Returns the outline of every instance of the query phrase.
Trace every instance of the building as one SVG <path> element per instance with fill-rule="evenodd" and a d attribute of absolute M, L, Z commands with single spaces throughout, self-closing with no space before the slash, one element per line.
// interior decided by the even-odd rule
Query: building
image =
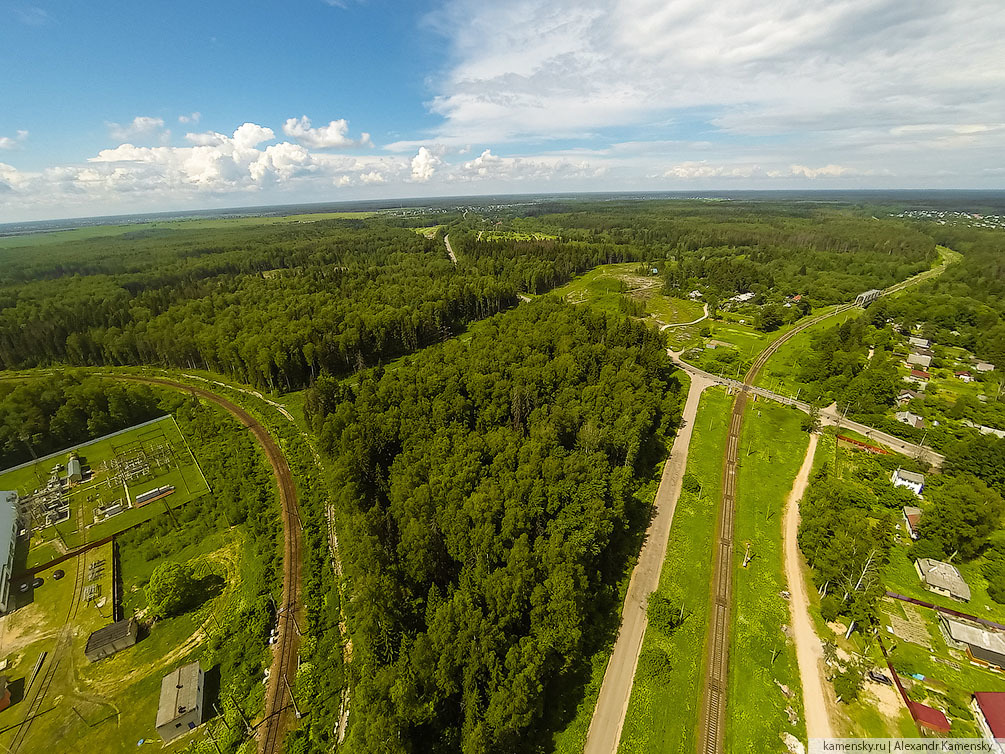
<path fill-rule="evenodd" d="M 1005 739 L 1005 692 L 976 692 L 971 701 L 971 706 L 978 729 L 990 746 L 990 750 L 996 754 L 1005 754 L 1005 749 L 998 743 L 996 739 Z"/>
<path fill-rule="evenodd" d="M 920 508 L 913 506 L 905 506 L 903 509 L 903 515 L 908 533 L 912 539 L 918 539 L 917 528 L 923 514 Z"/>
<path fill-rule="evenodd" d="M 923 398 L 920 392 L 906 389 L 901 391 L 896 400 L 897 405 L 902 407 L 915 398 Z"/>
<path fill-rule="evenodd" d="M 910 336 L 908 340 L 909 344 L 914 347 L 927 349 L 931 347 L 931 342 L 927 339 L 922 338 L 914 336 Z"/>
<path fill-rule="evenodd" d="M 689 299 L 694 300 L 696 300 L 702 298 L 702 294 L 701 292 L 697 290 L 693 290 L 689 295 Z"/>
<path fill-rule="evenodd" d="M 973 382 L 972 374 L 968 371 L 955 371 L 955 377 L 963 382 L 968 383 Z"/>
<path fill-rule="evenodd" d="M 864 308 L 877 299 L 882 295 L 882 291 L 877 289 L 872 289 L 859 294 L 858 295 L 855 300 L 855 305 L 860 306 Z"/>
<path fill-rule="evenodd" d="M 976 664 L 1001 668 L 1005 668 L 1005 634 L 982 627 L 971 623 L 941 615 L 939 617 L 940 628 L 949 646 L 966 651 L 969 659 Z"/>
<path fill-rule="evenodd" d="M 908 471 L 898 468 L 893 473 L 891 477 L 891 483 L 896 487 L 898 486 L 905 487 L 913 491 L 916 495 L 920 496 L 924 488 L 925 478 L 923 474 Z"/>
<path fill-rule="evenodd" d="M 89 636 L 85 648 L 85 655 L 89 661 L 93 662 L 112 655 L 136 644 L 138 635 L 138 626 L 135 619 L 129 618 L 110 624 L 94 632 Z"/>
<path fill-rule="evenodd" d="M 950 722 L 943 712 L 935 708 L 913 701 L 908 701 L 908 706 L 912 716 L 923 731 L 939 734 L 945 734 L 950 732 L 951 728 Z"/>
<path fill-rule="evenodd" d="M 924 382 L 928 381 L 931 376 L 928 372 L 924 370 L 912 369 L 908 378 L 913 381 Z"/>
<path fill-rule="evenodd" d="M 978 372 L 983 372 L 985 373 L 994 371 L 995 367 L 993 364 L 985 362 L 978 362 L 975 367 Z"/>
<path fill-rule="evenodd" d="M 16 492 L 3 490 L 0 494 L 0 614 L 7 612 L 9 608 L 10 587 L 14 564 L 14 555 L 18 531 L 18 496 Z"/>
<path fill-rule="evenodd" d="M 920 367 L 927 369 L 931 366 L 932 361 L 932 357 L 927 355 L 915 353 L 912 353 L 907 356 L 906 361 L 908 365 Z"/>
<path fill-rule="evenodd" d="M 161 689 L 156 724 L 158 733 L 166 743 L 196 727 L 202 722 L 202 709 L 204 693 L 204 674 L 197 661 L 180 666 L 162 679 Z"/>
<path fill-rule="evenodd" d="M 738 294 L 727 300 L 739 303 L 744 303 L 749 301 L 753 299 L 756 294 L 752 292 L 745 292 L 747 293 Z"/>
<path fill-rule="evenodd" d="M 1 712 L 9 707 L 11 702 L 11 692 L 9 686 L 9 678 L 5 675 L 0 675 L 0 712 Z"/>
<path fill-rule="evenodd" d="M 895 414 L 896 420 L 900 422 L 916 428 L 925 428 L 924 418 L 909 411 L 902 411 Z"/>
<path fill-rule="evenodd" d="M 929 590 L 941 595 L 964 602 L 969 601 L 971 596 L 970 589 L 955 566 L 949 563 L 927 558 L 922 558 L 915 561 L 915 567 L 921 579 Z"/>
<path fill-rule="evenodd" d="M 67 470 L 67 479 L 72 483 L 80 483 L 83 479 L 82 469 L 79 459 L 76 455 L 71 455 L 69 458 L 66 466 Z"/>

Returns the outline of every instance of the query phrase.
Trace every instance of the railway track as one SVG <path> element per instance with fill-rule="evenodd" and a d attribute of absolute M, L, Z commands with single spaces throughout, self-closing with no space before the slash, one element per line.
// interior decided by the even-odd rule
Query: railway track
<path fill-rule="evenodd" d="M 189 392 L 221 406 L 251 431 L 263 449 L 270 464 L 279 490 L 284 533 L 283 586 L 281 602 L 278 612 L 278 638 L 267 685 L 265 716 L 257 728 L 259 735 L 259 751 L 263 754 L 275 754 L 282 751 L 284 738 L 292 723 L 290 709 L 293 705 L 291 687 L 297 670 L 299 642 L 296 614 L 301 608 L 300 577 L 302 534 L 298 515 L 296 489 L 290 469 L 283 453 L 267 430 L 247 411 L 226 399 L 206 389 L 162 378 L 102 374 L 105 378 L 138 382 Z"/>
<path fill-rule="evenodd" d="M 23 745 L 34 719 L 40 714 L 42 705 L 61 662 L 71 644 L 73 623 L 79 610 L 82 589 L 84 578 L 85 558 L 82 553 L 76 560 L 73 589 L 65 620 L 56 639 L 53 649 L 45 661 L 44 669 L 40 678 L 33 684 L 34 690 L 25 715 L 7 748 L 10 754 L 17 754 Z M 32 694 L 31 687 L 25 691 L 26 695 Z"/>

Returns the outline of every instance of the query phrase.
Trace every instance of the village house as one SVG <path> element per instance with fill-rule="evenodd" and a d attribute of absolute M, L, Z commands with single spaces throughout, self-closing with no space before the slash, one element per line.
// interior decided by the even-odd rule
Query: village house
<path fill-rule="evenodd" d="M 978 372 L 986 373 L 993 372 L 995 368 L 993 364 L 986 362 L 978 362 L 975 367 Z"/>
<path fill-rule="evenodd" d="M 928 348 L 931 346 L 931 342 L 927 339 L 915 336 L 911 336 L 908 340 L 910 345 L 915 347 L 924 348 Z"/>
<path fill-rule="evenodd" d="M 971 597 L 970 589 L 955 566 L 949 563 L 927 558 L 922 558 L 915 561 L 915 567 L 919 576 L 929 590 L 941 595 L 965 602 L 969 601 Z"/>
<path fill-rule="evenodd" d="M 900 422 L 919 429 L 925 427 L 924 418 L 909 411 L 902 411 L 895 414 L 896 420 Z"/>
<path fill-rule="evenodd" d="M 897 406 L 902 407 L 914 399 L 924 397 L 921 393 L 911 390 L 906 389 L 901 391 L 896 400 Z"/>
<path fill-rule="evenodd" d="M 1005 749 L 998 743 L 996 739 L 1005 739 L 1005 692 L 975 692 L 972 697 L 971 706 L 978 729 L 989 746 L 989 750 L 997 754 L 1005 754 Z"/>
<path fill-rule="evenodd" d="M 911 490 L 915 495 L 920 496 L 924 488 L 925 478 L 923 474 L 904 470 L 898 467 L 893 473 L 891 477 L 892 484 L 896 487 L 905 487 Z"/>
<path fill-rule="evenodd" d="M 903 511 L 903 516 L 908 534 L 912 539 L 917 540 L 918 538 L 917 528 L 922 516 L 922 510 L 914 506 L 904 506 Z"/>
<path fill-rule="evenodd" d="M 953 648 L 966 651 L 969 659 L 977 664 L 994 666 L 1000 668 L 1005 668 L 1005 634 L 976 624 L 941 614 L 939 618 L 940 628 L 948 645 Z"/>
<path fill-rule="evenodd" d="M 913 366 L 927 368 L 931 367 L 932 357 L 930 356 L 914 353 L 907 355 L 906 361 L 908 365 Z"/>
<path fill-rule="evenodd" d="M 969 371 L 955 371 L 955 377 L 965 383 L 969 383 L 973 382 L 973 377 Z"/>

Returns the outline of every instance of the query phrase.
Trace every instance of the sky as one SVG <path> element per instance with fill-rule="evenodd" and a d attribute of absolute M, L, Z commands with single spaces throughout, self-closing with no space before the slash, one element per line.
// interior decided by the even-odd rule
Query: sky
<path fill-rule="evenodd" d="M 0 222 L 156 211 L 384 198 L 579 191 L 912 188 L 1005 189 L 1005 4 L 998 0 L 716 0 L 325 0 L 173 2 L 0 0 Z"/>

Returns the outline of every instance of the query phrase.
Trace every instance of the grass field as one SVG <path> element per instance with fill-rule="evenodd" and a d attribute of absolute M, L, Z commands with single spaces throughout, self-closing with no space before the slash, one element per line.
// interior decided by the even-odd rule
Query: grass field
<path fill-rule="evenodd" d="M 184 504 L 210 491 L 206 481 L 173 418 L 165 417 L 104 438 L 100 438 L 0 473 L 0 489 L 17 491 L 24 505 L 31 508 L 31 495 L 36 490 L 46 488 L 54 468 L 63 465 L 62 476 L 66 475 L 65 465 L 71 450 L 78 454 L 84 471 L 84 481 L 66 486 L 61 494 L 69 509 L 69 519 L 47 526 L 44 518 L 34 517 L 25 567 L 35 567 L 66 551 L 119 532 L 168 509 Z M 140 506 L 135 503 L 137 495 L 163 486 L 173 486 L 176 490 L 166 497 Z M 120 501 L 126 509 L 112 517 L 103 517 L 95 512 Z M 118 469 L 128 460 L 138 462 L 137 474 L 128 478 Z"/>
<path fill-rule="evenodd" d="M 96 238 L 119 236 L 138 231 L 154 229 L 168 229 L 189 230 L 215 228 L 234 228 L 244 226 L 259 226 L 276 224 L 307 223 L 330 219 L 356 219 L 374 216 L 375 212 L 333 212 L 329 213 L 312 213 L 282 216 L 191 219 L 167 220 L 132 224 L 91 226 L 66 230 L 5 237 L 0 238 L 0 249 L 47 245 Z"/>
<path fill-rule="evenodd" d="M 683 489 L 676 508 L 657 594 L 676 606 L 684 605 L 685 619 L 677 629 L 668 634 L 651 624 L 646 631 L 619 747 L 619 754 L 640 754 L 652 752 L 689 752 L 695 749 L 705 639 L 712 563 L 711 556 L 721 484 L 722 459 L 726 441 L 732 399 L 720 388 L 709 388 L 703 394 L 696 419 L 688 457 L 686 486 L 700 485 L 700 495 Z"/>
<path fill-rule="evenodd" d="M 558 236 L 539 232 L 509 231 L 485 231 L 480 240 L 487 241 L 500 241 L 504 240 L 527 241 L 558 240 Z"/>
<path fill-rule="evenodd" d="M 208 590 L 197 607 L 179 616 L 158 621 L 150 632 L 142 632 L 137 645 L 93 664 L 82 653 L 89 634 L 110 622 L 110 602 L 99 606 L 81 604 L 73 624 L 71 644 L 59 664 L 41 708 L 45 715 L 32 723 L 20 752 L 119 754 L 136 750 L 141 738 L 156 745 L 158 751 L 179 752 L 203 737 L 203 729 L 162 746 L 154 728 L 162 676 L 181 664 L 199 658 L 201 645 L 242 599 L 241 556 L 244 531 L 239 527 L 212 534 L 197 545 L 172 554 L 167 560 L 191 563 L 198 577 L 221 585 Z M 75 560 L 59 564 L 68 574 L 60 581 L 52 580 L 50 571 L 39 574 L 46 580 L 30 604 L 0 619 L 1 656 L 9 661 L 8 674 L 15 682 L 30 675 L 39 654 L 54 650 L 56 633 L 66 618 L 73 587 Z M 145 606 L 141 588 L 158 562 L 143 561 L 124 548 L 122 562 L 126 614 Z M 87 563 L 104 559 L 106 567 L 100 582 L 103 594 L 111 594 L 112 547 L 109 543 L 86 553 Z M 28 699 L 17 702 L 4 713 L 2 729 L 20 722 L 28 708 Z M 14 731 L 0 732 L 0 748 L 10 745 Z"/>
<path fill-rule="evenodd" d="M 736 502 L 732 628 L 726 734 L 726 751 L 787 752 L 781 736 L 785 731 L 805 741 L 805 722 L 802 716 L 801 688 L 794 645 L 781 630 L 790 620 L 787 602 L 780 594 L 786 587 L 782 558 L 782 526 L 784 505 L 808 446 L 808 435 L 800 429 L 801 413 L 766 401 L 748 404 L 740 444 Z M 798 716 L 795 726 L 789 722 L 788 707 Z M 744 568 L 743 561 L 749 543 L 751 558 Z M 787 686 L 790 696 L 786 697 L 778 685 Z"/>

